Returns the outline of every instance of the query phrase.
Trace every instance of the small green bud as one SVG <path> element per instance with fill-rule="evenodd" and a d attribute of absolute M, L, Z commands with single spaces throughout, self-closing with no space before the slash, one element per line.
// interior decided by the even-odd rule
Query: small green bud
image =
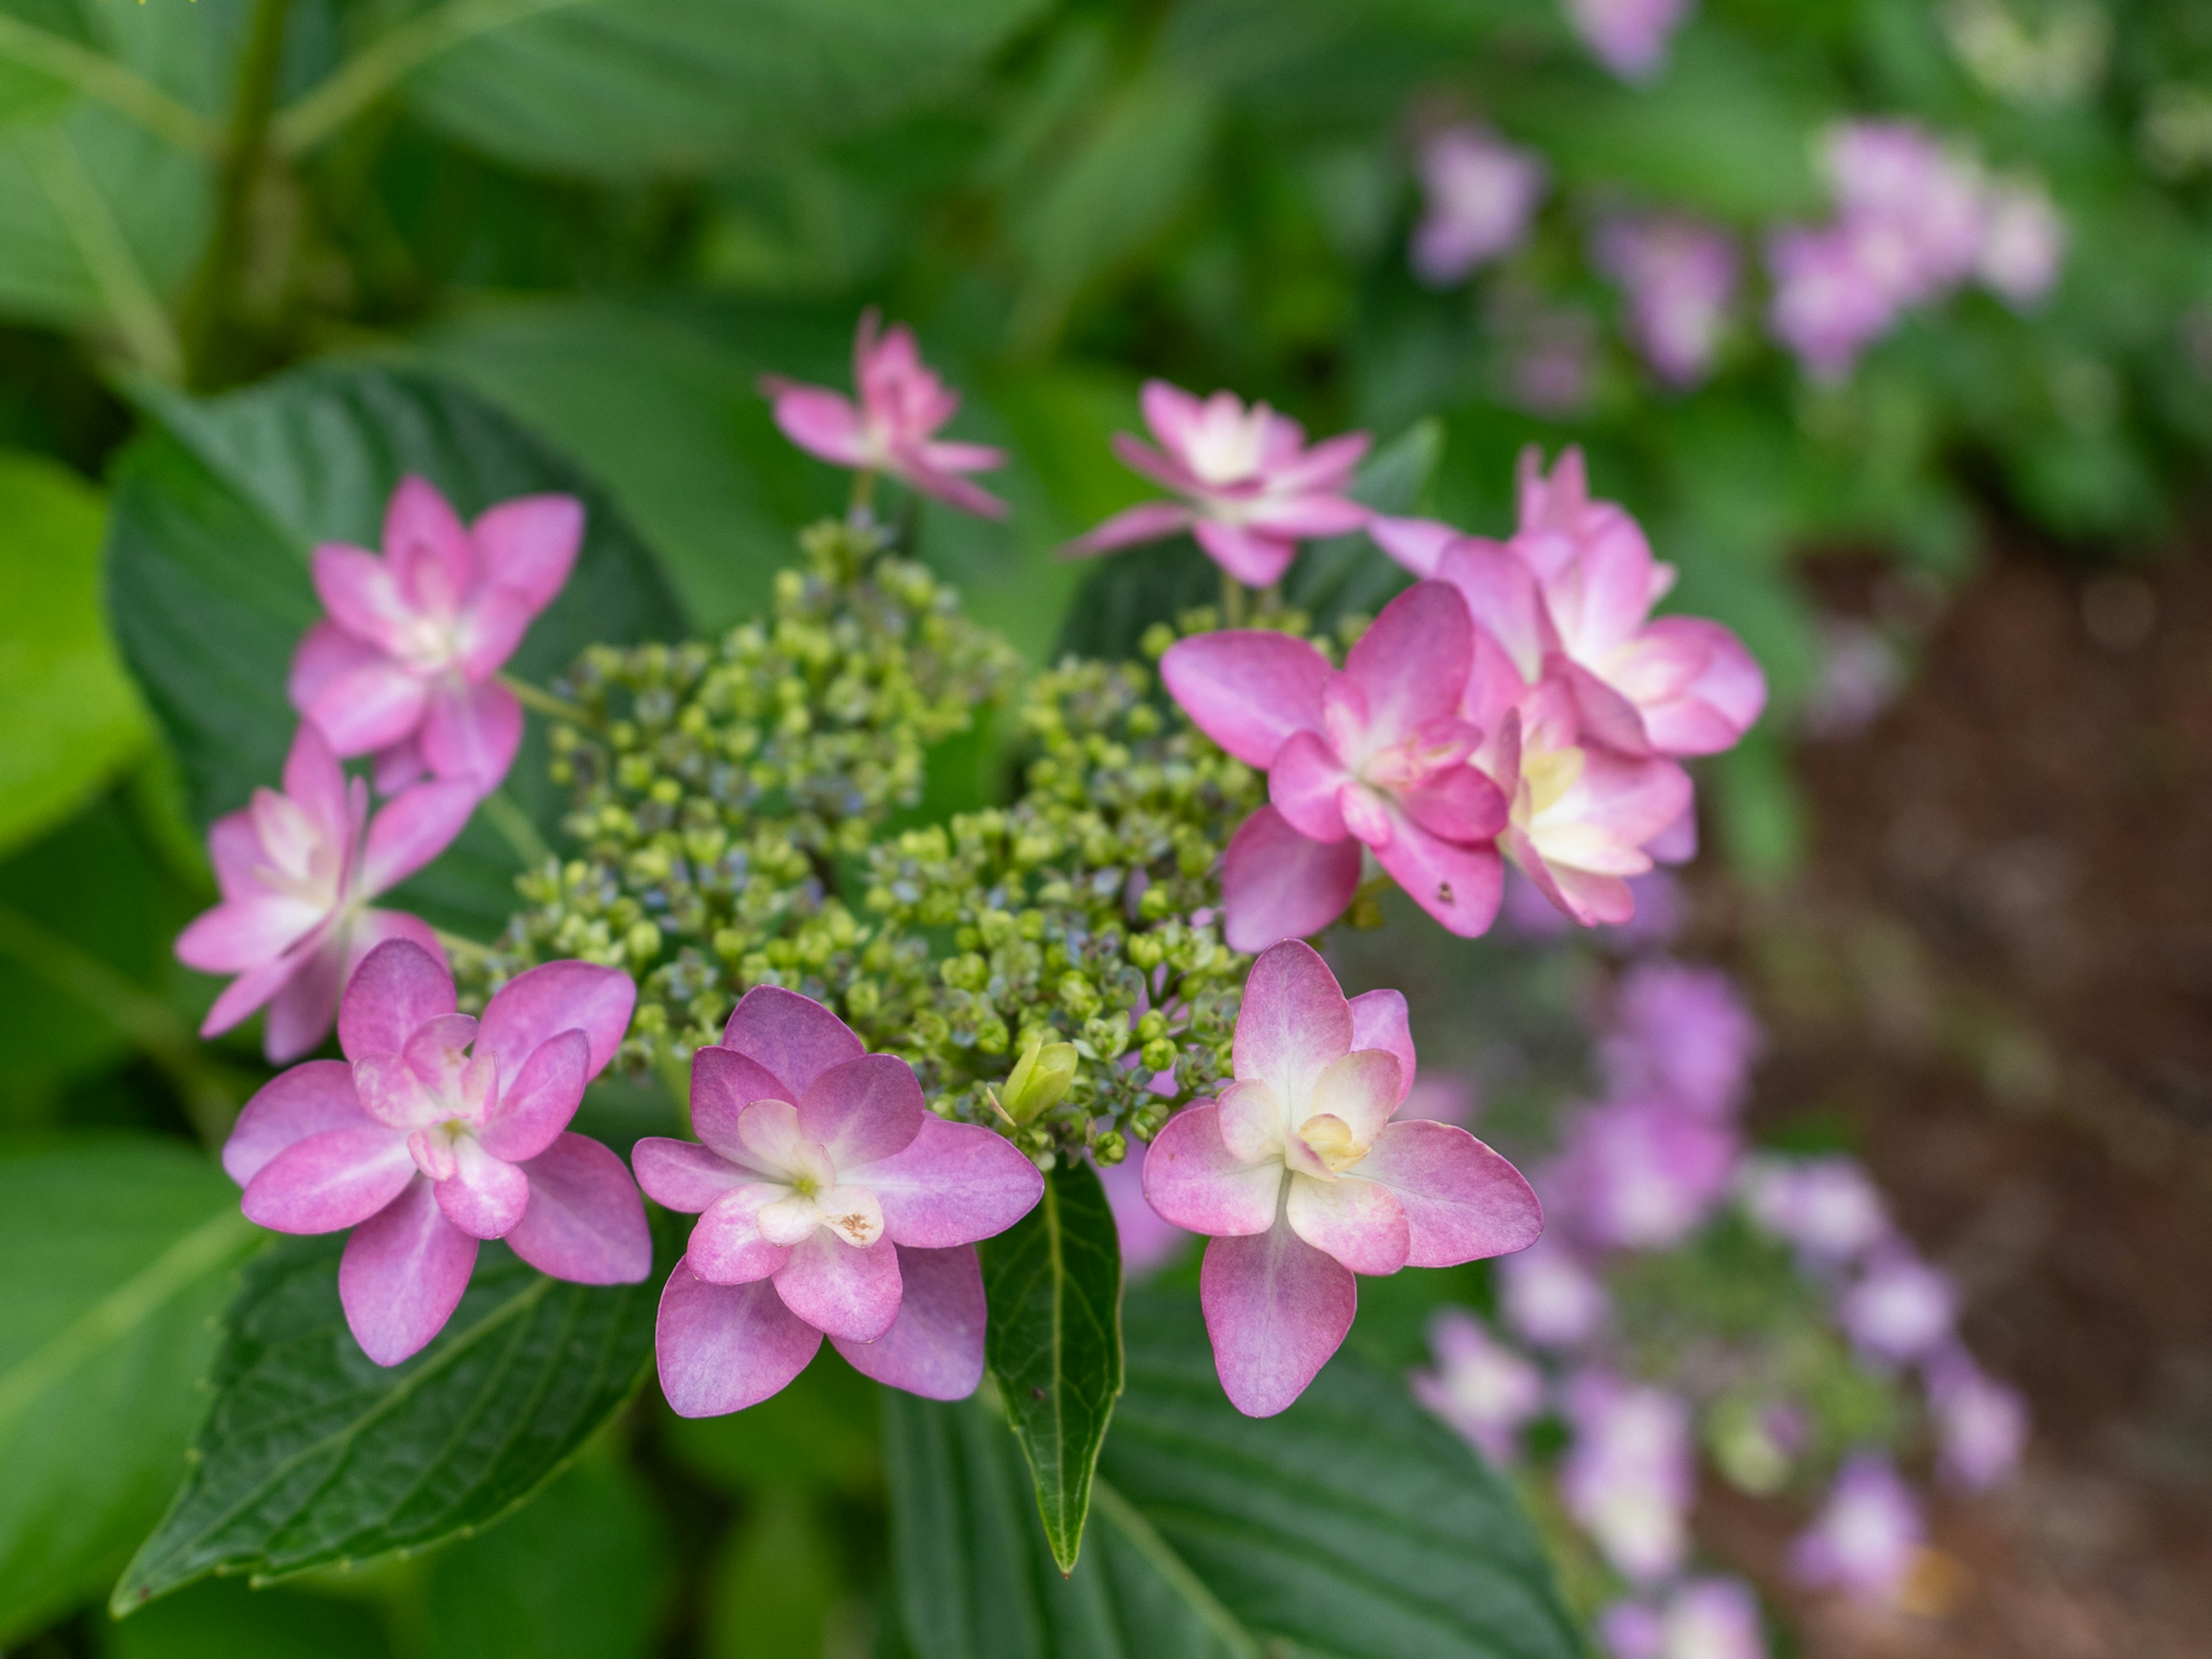
<path fill-rule="evenodd" d="M 1148 1144 L 1154 1139 L 1167 1120 L 1170 1109 L 1164 1104 L 1155 1102 L 1143 1106 L 1131 1115 L 1128 1128 L 1139 1140 Z"/>
<path fill-rule="evenodd" d="M 625 937 L 625 945 L 632 958 L 641 963 L 649 961 L 660 952 L 662 938 L 659 929 L 650 921 L 640 921 L 629 928 Z"/>
<path fill-rule="evenodd" d="M 1177 1053 L 1177 1047 L 1170 1039 L 1161 1037 L 1145 1043 L 1141 1052 L 1141 1062 L 1148 1070 L 1157 1073 L 1168 1071 L 1174 1064 Z"/>
<path fill-rule="evenodd" d="M 1135 1035 L 1139 1043 L 1150 1043 L 1164 1036 L 1167 1030 L 1167 1021 L 1164 1014 L 1156 1008 L 1148 1012 L 1139 1018 L 1135 1026 Z"/>
<path fill-rule="evenodd" d="M 1100 1136 L 1093 1151 L 1094 1159 L 1102 1167 L 1109 1167 L 1121 1162 L 1127 1155 L 1127 1143 L 1126 1137 L 1120 1131 L 1108 1131 Z"/>
<path fill-rule="evenodd" d="M 1000 1105 L 1018 1124 L 1028 1124 L 1065 1097 L 1075 1078 L 1080 1060 L 1073 1044 L 1063 1042 L 1047 1044 L 1034 1039 L 1025 1048 L 1008 1078 L 1000 1096 Z"/>

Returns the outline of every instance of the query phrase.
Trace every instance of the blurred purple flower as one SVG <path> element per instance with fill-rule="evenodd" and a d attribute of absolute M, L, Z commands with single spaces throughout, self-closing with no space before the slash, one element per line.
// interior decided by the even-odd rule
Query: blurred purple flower
<path fill-rule="evenodd" d="M 1946 1480 L 1968 1491 L 1983 1491 L 2008 1480 L 2018 1468 L 2028 1431 L 2027 1407 L 2018 1391 L 1988 1376 L 1961 1349 L 1953 1348 L 1938 1356 L 1927 1368 L 1926 1377 L 1929 1403 L 1938 1437 L 1938 1465 Z"/>
<path fill-rule="evenodd" d="M 1994 183 L 1986 192 L 1984 228 L 1978 259 L 1980 280 L 2016 309 L 2027 310 L 2042 300 L 2056 282 L 2067 246 L 2066 228 L 2047 192 L 2035 180 L 2008 179 Z"/>
<path fill-rule="evenodd" d="M 1115 1221 L 1125 1273 L 1133 1277 L 1147 1273 L 1176 1256 L 1195 1236 L 1163 1219 L 1144 1198 L 1142 1188 L 1142 1155 L 1100 1169 L 1099 1173 Z"/>
<path fill-rule="evenodd" d="M 1620 1101 L 1585 1111 L 1575 1121 L 1557 1176 L 1564 1220 L 1579 1237 L 1602 1248 L 1663 1249 L 1680 1243 L 1700 1224 L 1728 1187 L 1738 1152 L 1736 1137 L 1726 1127 L 1688 1115 L 1660 1099 Z"/>
<path fill-rule="evenodd" d="M 1710 1577 L 1686 1581 L 1673 1595 L 1666 1610 L 1661 1659 L 1765 1659 L 1767 1650 L 1755 1595 L 1749 1585 L 1736 1578 Z"/>
<path fill-rule="evenodd" d="M 1863 349 L 1887 330 L 1897 312 L 1890 289 L 1868 264 L 1866 242 L 1842 226 L 1784 228 L 1769 238 L 1765 256 L 1774 287 L 1767 313 L 1769 329 L 1816 380 L 1834 381 L 1847 378 Z"/>
<path fill-rule="evenodd" d="M 1601 1062 L 1610 1089 L 1617 1097 L 1656 1096 L 1698 1117 L 1714 1121 L 1730 1115 L 1740 1106 L 1752 1063 L 1761 1045 L 1761 1033 L 1730 977 L 1720 970 L 1662 961 L 1640 963 L 1625 974 L 1616 996 L 1613 1028 L 1601 1047 Z"/>
<path fill-rule="evenodd" d="M 1952 289 L 1972 275 L 1981 254 L 1985 209 L 1980 173 L 1972 164 L 1948 152 L 1934 136 L 1908 122 L 1855 121 L 1839 124 L 1826 137 L 1822 160 L 1838 204 L 1839 222 L 1859 234 L 1873 236 L 1883 252 L 1870 261 L 1899 305 L 1917 304 Z"/>
<path fill-rule="evenodd" d="M 1669 39 L 1691 9 L 1692 0 L 1565 0 L 1573 29 L 1603 64 L 1622 80 L 1639 82 L 1651 78 L 1662 67 Z"/>
<path fill-rule="evenodd" d="M 1856 1284 L 1843 1297 L 1838 1308 L 1840 1322 L 1862 1352 L 1873 1359 L 1903 1364 L 1928 1356 L 1949 1342 L 1954 1332 L 1958 1296 L 1951 1278 L 1899 1246 L 1878 1254 Z"/>
<path fill-rule="evenodd" d="M 1687 386 L 1703 379 L 1710 368 L 1739 279 L 1739 258 L 1734 240 L 1718 228 L 1684 216 L 1660 215 L 1615 217 L 1601 225 L 1597 240 L 1597 264 L 1627 291 L 1629 335 L 1656 374 L 1673 385 Z"/>
<path fill-rule="evenodd" d="M 1589 1340 L 1603 1324 L 1607 1310 L 1607 1296 L 1596 1277 L 1569 1245 L 1548 1231 L 1528 1249 L 1499 1260 L 1496 1267 L 1501 1287 L 1501 1311 L 1506 1323 L 1526 1341 L 1540 1347 L 1559 1350 L 1577 1348 Z"/>
<path fill-rule="evenodd" d="M 1905 684 L 1905 667 L 1898 652 L 1881 629 L 1856 618 L 1824 617 L 1820 624 L 1820 663 L 1817 679 L 1802 717 L 1806 732 L 1818 740 L 1849 738 L 1872 725 L 1894 700 Z"/>
<path fill-rule="evenodd" d="M 1590 1536 L 1615 1570 L 1638 1585 L 1658 1583 L 1678 1571 L 1687 1548 L 1686 1514 L 1694 1498 L 1695 1463 L 1688 1405 L 1680 1398 L 1657 1388 L 1630 1384 L 1603 1372 L 1584 1370 L 1570 1382 L 1565 1407 L 1575 1436 L 1559 1470 L 1561 1497 L 1571 1515 Z"/>
<path fill-rule="evenodd" d="M 1917 1500 L 1882 1453 L 1862 1452 L 1847 1460 L 1811 1527 L 1793 1543 L 1790 1570 L 1798 1581 L 1810 1587 L 1838 1589 L 1867 1601 L 1892 1601 L 1909 1576 L 1926 1533 Z"/>
<path fill-rule="evenodd" d="M 1861 1164 L 1846 1155 L 1836 1154 L 1801 1161 L 1763 1160 L 1746 1174 L 1746 1205 L 1753 1219 L 1768 1231 L 1790 1243 L 1815 1262 L 1834 1265 L 1855 1261 L 1890 1237 L 1890 1224 L 1884 1202 Z"/>
<path fill-rule="evenodd" d="M 1412 241 L 1412 262 L 1417 276 L 1431 287 L 1449 287 L 1519 245 L 1548 188 L 1547 169 L 1538 155 L 1510 145 L 1486 126 L 1464 123 L 1439 131 L 1423 145 L 1418 164 L 1425 198 L 1425 213 Z"/>
<path fill-rule="evenodd" d="M 1465 1437 L 1494 1463 L 1509 1464 L 1516 1460 L 1520 1430 L 1542 1411 L 1543 1382 L 1540 1371 L 1528 1358 L 1495 1338 L 1481 1321 L 1460 1308 L 1440 1310 L 1430 1323 L 1431 1346 L 1436 1357 L 1436 1369 L 1413 1371 L 1408 1382 L 1416 1399 Z"/>

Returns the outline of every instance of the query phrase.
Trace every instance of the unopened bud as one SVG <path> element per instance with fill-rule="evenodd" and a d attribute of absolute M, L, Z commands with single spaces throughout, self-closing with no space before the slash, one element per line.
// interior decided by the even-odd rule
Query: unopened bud
<path fill-rule="evenodd" d="M 1048 1044 L 1038 1039 L 1032 1040 L 1018 1059 L 1003 1089 L 1000 1102 L 1006 1113 L 1017 1124 L 1028 1124 L 1065 1097 L 1076 1076 L 1080 1058 L 1073 1044 L 1061 1041 Z"/>

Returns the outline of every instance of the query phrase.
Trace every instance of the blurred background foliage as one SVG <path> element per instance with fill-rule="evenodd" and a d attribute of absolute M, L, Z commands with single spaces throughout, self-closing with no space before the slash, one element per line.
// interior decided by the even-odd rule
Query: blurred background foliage
<path fill-rule="evenodd" d="M 1893 559 L 1905 593 L 1955 583 L 1996 528 L 2093 562 L 2150 556 L 2201 507 L 2212 412 L 2212 7 L 2176 0 L 1702 0 L 1648 83 L 1624 84 L 1590 58 L 1554 0 L 0 0 L 0 1644 L 96 1600 L 169 1491 L 222 1276 L 246 1243 L 223 1183 L 177 1146 L 217 1137 L 261 1074 L 248 1047 L 193 1039 L 213 985 L 176 967 L 168 941 L 212 892 L 177 778 L 115 657 L 100 595 L 105 493 L 118 450 L 151 416 L 314 358 L 371 358 L 460 381 L 566 459 L 630 520 L 694 631 L 714 632 L 760 610 L 799 526 L 841 503 L 842 481 L 782 441 L 754 384 L 763 370 L 837 384 L 861 306 L 908 321 L 968 398 L 959 434 L 1010 449 L 1002 525 L 918 503 L 920 550 L 1030 658 L 1133 634 L 1203 570 L 1183 545 L 1092 572 L 1052 557 L 1056 544 L 1146 492 L 1109 453 L 1146 374 L 1271 400 L 1322 433 L 1359 426 L 1435 459 L 1419 508 L 1492 534 L 1509 527 L 1513 454 L 1523 442 L 1584 444 L 1600 493 L 1626 502 L 1684 574 L 1675 603 L 1735 626 L 1765 663 L 1778 693 L 1767 726 L 1709 779 L 1720 845 L 1753 878 L 1787 872 L 1803 832 L 1781 746 L 1822 673 L 1818 619 L 1794 572 L 1805 554 L 1838 548 Z M 78 1614 L 27 1650 L 118 1654 L 629 1654 L 655 1643 L 715 1655 L 868 1651 L 883 1500 L 872 1421 L 842 1368 L 821 1368 L 772 1405 L 724 1423 L 678 1425 L 649 1410 L 515 1521 L 425 1559 L 258 1595 L 211 1582 L 115 1627 Z M 1756 276 L 1702 386 L 1669 391 L 1638 362 L 1589 244 L 1599 216 L 1626 207 L 1688 211 L 1758 239 L 1822 212 L 1819 135 L 1850 114 L 1900 116 L 2047 184 L 2069 231 L 2057 289 L 2025 313 L 1977 292 L 1908 316 L 1840 385 L 1813 383 L 1762 330 Z M 1408 268 L 1421 134 L 1469 117 L 1542 154 L 1553 186 L 1526 242 L 1469 282 L 1434 290 Z M 1520 358 L 1563 332 L 1582 355 L 1571 396 L 1530 396 Z M 98 1446 L 98 1502 L 66 1457 Z"/>

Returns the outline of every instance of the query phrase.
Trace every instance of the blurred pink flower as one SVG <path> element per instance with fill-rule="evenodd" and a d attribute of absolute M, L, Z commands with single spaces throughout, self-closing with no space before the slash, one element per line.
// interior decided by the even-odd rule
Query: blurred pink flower
<path fill-rule="evenodd" d="M 1249 406 L 1224 390 L 1204 400 L 1156 379 L 1142 387 L 1142 412 L 1161 449 L 1157 451 L 1128 434 L 1115 434 L 1115 450 L 1125 464 L 1183 499 L 1139 504 L 1111 517 L 1063 550 L 1074 557 L 1103 554 L 1189 530 L 1210 559 L 1247 586 L 1267 587 L 1281 580 L 1303 540 L 1345 533 L 1364 525 L 1369 511 L 1343 494 L 1370 443 L 1366 433 L 1346 434 L 1306 448 L 1303 427 L 1261 403 Z"/>
<path fill-rule="evenodd" d="M 1668 43 L 1691 9 L 1693 0 L 1564 0 L 1575 31 L 1602 64 L 1623 81 L 1641 82 L 1652 78 L 1663 65 Z"/>
<path fill-rule="evenodd" d="M 1413 1370 L 1408 1381 L 1416 1399 L 1469 1440 L 1493 1463 L 1507 1466 L 1517 1460 L 1519 1431 L 1542 1412 L 1544 1380 L 1536 1367 L 1522 1355 L 1495 1338 L 1481 1321 L 1462 1309 L 1448 1307 L 1439 1310 L 1430 1321 L 1429 1334 L 1435 1369 Z"/>
<path fill-rule="evenodd" d="M 1821 156 L 1844 227 L 1863 238 L 1862 259 L 1898 306 L 1914 305 L 1950 290 L 1973 273 L 1982 247 L 1984 208 L 1979 169 L 1947 150 L 1935 137 L 1909 122 L 1857 120 L 1839 123 L 1826 137 Z"/>
<path fill-rule="evenodd" d="M 640 1185 L 664 1207 L 702 1215 L 661 1297 L 656 1343 L 662 1390 L 678 1415 L 700 1418 L 738 1411 L 776 1394 L 806 1367 L 826 1334 L 849 1364 L 876 1381 L 933 1399 L 964 1398 L 981 1379 L 986 1306 L 974 1243 L 1005 1231 L 1036 1205 L 1043 1189 L 1037 1167 L 996 1132 L 932 1114 L 910 1066 L 895 1056 L 866 1054 L 861 1040 L 823 1005 L 779 987 L 755 986 L 738 1002 L 720 1044 L 695 1051 L 690 1098 L 693 1127 L 704 1144 L 648 1137 L 632 1152 Z"/>
<path fill-rule="evenodd" d="M 557 596 L 571 573 L 585 530 L 583 505 L 571 495 L 540 495 L 501 501 L 465 526 L 434 485 L 409 474 L 390 498 L 383 529 L 383 555 L 338 543 L 317 546 L 312 561 L 314 586 L 329 615 L 305 635 L 291 664 L 288 688 L 291 701 L 341 758 L 374 753 L 379 791 L 391 794 L 427 769 L 439 778 L 475 778 L 480 794 L 495 789 L 511 766 L 523 732 L 521 706 L 496 678 L 533 619 Z"/>
<path fill-rule="evenodd" d="M 1848 1155 L 1836 1154 L 1801 1160 L 1769 1158 L 1755 1161 L 1745 1173 L 1746 1205 L 1753 1220 L 1768 1231 L 1795 1246 L 1814 1263 L 1831 1267 L 1855 1261 L 1893 1236 L 1884 1201 L 1863 1168 Z"/>
<path fill-rule="evenodd" d="M 1115 1221 L 1124 1273 L 1133 1278 L 1145 1275 L 1178 1255 L 1195 1235 L 1162 1218 L 1144 1197 L 1142 1177 L 1142 1154 L 1098 1170 Z"/>
<path fill-rule="evenodd" d="M 208 844 L 222 901 L 189 924 L 175 942 L 177 958 L 198 971 L 238 975 L 216 999 L 200 1028 L 203 1037 L 228 1030 L 268 1004 L 264 1049 L 270 1062 L 282 1065 L 310 1051 L 328 1034 L 342 989 L 368 951 L 384 940 L 404 937 L 441 956 L 434 930 L 411 915 L 367 908 L 368 902 L 436 858 L 464 828 L 478 799 L 475 781 L 467 778 L 411 785 L 369 816 L 367 783 L 348 778 L 314 725 L 301 723 L 284 765 L 282 792 L 258 788 L 249 806 L 215 821 Z"/>
<path fill-rule="evenodd" d="M 1937 1355 L 1927 1366 L 1925 1374 L 1930 1407 L 1937 1433 L 1939 1468 L 1948 1482 L 1967 1491 L 1982 1491 L 2002 1484 L 2015 1474 L 2028 1434 L 2028 1409 L 2020 1392 L 1986 1376 L 1964 1351 L 1954 1346 Z"/>
<path fill-rule="evenodd" d="M 1689 1407 L 1681 1398 L 1655 1387 L 1631 1384 L 1601 1371 L 1581 1371 L 1569 1382 L 1565 1407 L 1574 1437 L 1559 1469 L 1559 1491 L 1569 1513 L 1593 1540 L 1613 1568 L 1635 1585 L 1656 1585 L 1677 1571 L 1688 1549 L 1687 1514 L 1695 1497 L 1696 1469 Z"/>
<path fill-rule="evenodd" d="M 1864 1601 L 1893 1602 L 1908 1578 L 1925 1537 L 1924 1522 L 1917 1499 L 1884 1455 L 1863 1451 L 1846 1461 L 1813 1524 L 1791 1547 L 1791 1570 L 1798 1581 L 1811 1587 L 1839 1589 Z"/>
<path fill-rule="evenodd" d="M 1509 144 L 1487 127 L 1463 123 L 1437 132 L 1422 147 L 1418 161 L 1426 205 L 1412 244 L 1413 269 L 1423 282 L 1433 287 L 1449 287 L 1521 244 L 1548 187 L 1547 167 L 1537 154 Z"/>
<path fill-rule="evenodd" d="M 1606 1291 L 1591 1269 L 1558 1231 L 1553 1230 L 1528 1249 L 1504 1259 L 1498 1264 L 1501 1311 L 1506 1324 L 1522 1339 L 1540 1348 L 1569 1351 L 1583 1346 L 1596 1335 L 1605 1322 L 1609 1304 Z"/>
<path fill-rule="evenodd" d="M 1686 1581 L 1671 1594 L 1663 1608 L 1642 1601 L 1618 1601 L 1601 1616 L 1600 1628 L 1610 1659 L 1766 1659 L 1767 1651 L 1755 1595 L 1747 1583 L 1735 1578 L 1703 1577 Z"/>
<path fill-rule="evenodd" d="M 1340 915 L 1357 890 L 1363 845 L 1424 909 L 1455 934 L 1477 936 L 1492 923 L 1500 896 L 1500 865 L 1494 841 L 1507 817 L 1499 786 L 1468 763 L 1483 733 L 1460 716 L 1461 695 L 1474 657 L 1474 629 L 1466 606 L 1449 586 L 1425 581 L 1393 599 L 1335 672 L 1310 642 L 1266 630 L 1232 630 L 1192 636 L 1170 646 L 1160 665 L 1164 685 L 1197 726 L 1237 758 L 1268 771 L 1270 802 L 1238 829 L 1228 847 L 1224 877 L 1226 941 L 1241 951 L 1316 933 Z"/>
<path fill-rule="evenodd" d="M 1980 280 L 2016 309 L 2030 310 L 2046 295 L 2057 279 L 2067 246 L 2066 227 L 2045 190 L 2033 179 L 2006 179 L 1991 184 L 1986 194 L 1984 226 L 1977 268 Z"/>
<path fill-rule="evenodd" d="M 1601 1063 L 1609 1087 L 1616 1096 L 1652 1094 L 1696 1116 L 1716 1120 L 1731 1115 L 1741 1105 L 1752 1064 L 1761 1045 L 1760 1031 L 1730 976 L 1717 969 L 1656 960 L 1638 964 L 1625 973 L 1616 990 L 1611 1028 L 1600 1046 Z"/>
<path fill-rule="evenodd" d="M 1735 241 L 1723 229 L 1678 216 L 1617 216 L 1601 226 L 1597 241 L 1598 264 L 1627 291 L 1629 335 L 1656 374 L 1675 386 L 1688 386 L 1703 379 L 1711 367 L 1739 281 L 1739 262 Z"/>
<path fill-rule="evenodd" d="M 481 1020 L 459 1014 L 453 979 L 441 958 L 403 938 L 379 945 L 349 981 L 337 1021 L 343 1061 L 307 1061 L 267 1084 L 244 1108 L 222 1153 L 225 1170 L 243 1186 L 242 1209 L 251 1220 L 279 1231 L 307 1235 L 351 1229 L 337 1274 L 348 1326 L 373 1362 L 393 1366 L 419 1351 L 442 1329 L 466 1288 L 482 1239 L 504 1239 L 526 1261 L 556 1277 L 587 1284 L 639 1283 L 650 1271 L 652 1248 L 642 1204 L 621 1160 L 599 1143 L 566 1131 L 589 1081 L 608 1065 L 627 1030 L 636 988 L 621 970 L 566 960 L 523 972 L 492 995 Z"/>
<path fill-rule="evenodd" d="M 1844 1293 L 1838 1306 L 1839 1319 L 1860 1352 L 1877 1360 L 1899 1364 L 1917 1360 L 1937 1352 L 1952 1340 L 1957 1310 L 1957 1291 L 1949 1276 L 1918 1259 L 1903 1246 L 1894 1244 L 1876 1253 L 1856 1283 Z"/>
<path fill-rule="evenodd" d="M 1649 1099 L 1617 1102 L 1586 1110 L 1575 1117 L 1557 1171 L 1560 1207 L 1576 1236 L 1601 1248 L 1662 1249 L 1679 1243 L 1701 1224 L 1727 1189 L 1739 1150 L 1736 1138 L 1727 1127 L 1686 1115 L 1669 1103 Z"/>
<path fill-rule="evenodd" d="M 1784 228 L 1770 236 L 1765 254 L 1774 288 L 1768 311 L 1769 329 L 1815 380 L 1833 382 L 1847 378 L 1864 349 L 1889 328 L 1898 312 L 1893 289 L 1869 262 L 1867 242 L 1842 226 Z"/>
<path fill-rule="evenodd" d="M 760 390 L 773 401 L 775 422 L 796 446 L 832 464 L 866 474 L 884 471 L 919 491 L 981 517 L 1003 518 L 1006 506 L 961 475 L 1002 467 L 1006 459 L 1001 449 L 937 438 L 933 435 L 956 414 L 960 399 L 921 358 L 913 331 L 902 324 L 881 331 L 879 313 L 872 307 L 860 318 L 854 346 L 854 376 L 859 403 L 830 389 L 798 383 L 779 375 L 763 376 Z"/>
<path fill-rule="evenodd" d="M 1355 1273 L 1389 1274 L 1406 1266 L 1450 1266 L 1526 1248 L 1541 1230 L 1536 1197 L 1512 1165 L 1462 1128 L 1430 1121 L 1390 1121 L 1415 1073 L 1414 1054 L 1402 995 L 1379 990 L 1347 1001 L 1323 960 L 1304 943 L 1289 939 L 1264 951 L 1248 980 L 1233 1040 L 1233 1082 L 1218 1098 L 1174 1115 L 1147 1149 L 1143 1174 L 1146 1197 L 1166 1220 L 1210 1237 L 1201 1273 L 1201 1301 L 1220 1378 L 1232 1405 L 1248 1416 L 1270 1417 L 1289 1407 L 1342 1342 L 1357 1305 Z"/>

